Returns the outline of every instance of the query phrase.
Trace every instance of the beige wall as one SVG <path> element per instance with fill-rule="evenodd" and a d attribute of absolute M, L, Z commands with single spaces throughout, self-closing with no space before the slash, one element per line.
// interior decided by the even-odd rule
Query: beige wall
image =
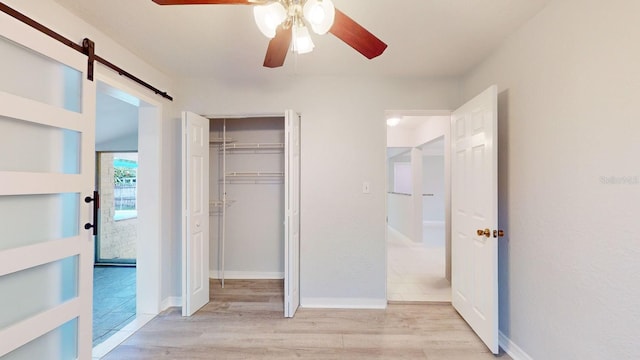
<path fill-rule="evenodd" d="M 500 242 L 500 330 L 534 359 L 640 359 L 640 313 L 637 309 L 640 298 L 640 221 L 640 168 L 638 160 L 640 152 L 640 29 L 640 2 L 636 0 L 556 0 L 517 32 L 485 62 L 467 76 L 462 83 L 464 98 L 468 99 L 495 82 L 499 87 L 499 135 L 500 225 L 508 235 Z M 612 177 L 619 180 L 616 185 L 607 180 Z"/>

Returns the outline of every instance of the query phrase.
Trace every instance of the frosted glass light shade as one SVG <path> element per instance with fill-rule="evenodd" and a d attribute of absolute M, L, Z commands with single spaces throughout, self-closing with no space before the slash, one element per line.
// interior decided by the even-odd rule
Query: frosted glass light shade
<path fill-rule="evenodd" d="M 303 11 L 304 17 L 311 26 L 314 32 L 320 35 L 327 33 L 333 25 L 335 17 L 335 8 L 333 2 L 330 0 L 307 0 L 304 6 Z"/>
<path fill-rule="evenodd" d="M 299 54 L 305 54 L 311 52 L 315 46 L 310 36 L 308 29 L 304 26 L 294 26 L 294 31 L 293 38 L 294 36 L 293 45 L 293 51 Z"/>
<path fill-rule="evenodd" d="M 254 6 L 254 18 L 259 29 L 266 37 L 271 38 L 275 37 L 277 27 L 285 20 L 287 16 L 286 9 L 278 2 L 274 2 L 269 4 Z"/>

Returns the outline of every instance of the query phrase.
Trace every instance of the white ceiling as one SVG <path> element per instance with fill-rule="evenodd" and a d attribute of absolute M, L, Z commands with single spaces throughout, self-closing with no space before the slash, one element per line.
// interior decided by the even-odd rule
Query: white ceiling
<path fill-rule="evenodd" d="M 388 49 L 381 57 L 369 61 L 330 34 L 314 37 L 316 48 L 312 53 L 298 56 L 289 55 L 283 68 L 269 69 L 261 67 L 269 40 L 261 35 L 254 22 L 251 6 L 224 5 L 159 6 L 149 0 L 55 0 L 101 30 L 130 50 L 169 75 L 183 77 L 204 77 L 251 78 L 284 74 L 319 75 L 364 75 L 433 77 L 456 76 L 463 74 L 479 62 L 520 26 L 544 7 L 548 0 L 333 0 L 337 7 L 388 44 Z M 97 43 L 97 53 L 108 59 L 109 54 L 101 54 Z"/>
<path fill-rule="evenodd" d="M 102 144 L 128 137 L 137 135 L 138 131 L 138 107 L 114 97 L 103 91 L 98 91 L 96 102 L 96 135 L 95 144 Z"/>

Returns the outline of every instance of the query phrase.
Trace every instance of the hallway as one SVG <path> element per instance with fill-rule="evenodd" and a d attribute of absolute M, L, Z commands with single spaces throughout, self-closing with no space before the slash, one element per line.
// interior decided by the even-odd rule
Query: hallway
<path fill-rule="evenodd" d="M 427 247 L 422 243 L 416 243 L 403 236 L 395 230 L 389 227 L 388 231 L 387 278 L 387 300 L 391 301 L 446 302 L 451 302 L 451 287 L 445 276 L 445 247 Z"/>

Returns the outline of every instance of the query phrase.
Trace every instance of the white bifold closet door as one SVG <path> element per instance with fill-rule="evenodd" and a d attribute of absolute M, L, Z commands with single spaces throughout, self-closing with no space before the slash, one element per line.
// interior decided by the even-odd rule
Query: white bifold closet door
<path fill-rule="evenodd" d="M 5 14 L 0 12 L 0 52 L 2 59 L 0 70 L 0 188 L 0 357 L 4 360 L 29 359 L 64 360 L 77 359 L 91 359 L 92 345 L 92 292 L 94 245 L 91 229 L 85 230 L 85 224 L 92 225 L 92 206 L 90 197 L 94 189 L 95 129 L 95 83 L 86 80 L 86 57 Z"/>
<path fill-rule="evenodd" d="M 190 316 L 209 302 L 209 140 L 209 119 L 190 112 L 183 112 L 182 117 L 182 275 L 182 316 Z"/>
<path fill-rule="evenodd" d="M 299 306 L 300 302 L 300 281 L 299 277 L 300 269 L 300 159 L 300 116 L 292 110 L 285 111 L 285 172 L 284 176 L 285 194 L 285 232 L 284 257 L 285 261 L 284 274 L 284 287 L 285 317 L 293 317 Z"/>

